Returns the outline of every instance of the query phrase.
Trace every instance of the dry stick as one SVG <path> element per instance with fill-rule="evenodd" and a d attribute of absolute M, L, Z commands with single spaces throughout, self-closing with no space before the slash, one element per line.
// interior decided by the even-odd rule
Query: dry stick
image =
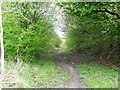
<path fill-rule="evenodd" d="M 2 21 L 2 15 L 1 2 L 0 3 L 0 33 L 1 45 L 1 78 L 3 81 L 4 77 L 4 49 L 3 38 L 3 34 Z"/>

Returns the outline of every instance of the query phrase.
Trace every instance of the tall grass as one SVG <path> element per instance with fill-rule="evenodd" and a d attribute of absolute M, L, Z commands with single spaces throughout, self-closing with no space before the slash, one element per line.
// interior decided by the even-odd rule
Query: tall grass
<path fill-rule="evenodd" d="M 29 88 L 31 87 L 48 88 L 56 87 L 58 86 L 65 83 L 65 81 L 67 81 L 69 79 L 68 74 L 63 71 L 62 70 L 60 67 L 56 67 L 54 62 L 50 60 L 41 60 L 35 61 L 37 60 L 30 62 L 32 63 L 26 63 L 22 61 L 15 62 L 10 60 L 5 62 L 5 79 L 2 84 L 3 84 L 3 87 L 22 87 L 27 88 L 25 87 Z"/>

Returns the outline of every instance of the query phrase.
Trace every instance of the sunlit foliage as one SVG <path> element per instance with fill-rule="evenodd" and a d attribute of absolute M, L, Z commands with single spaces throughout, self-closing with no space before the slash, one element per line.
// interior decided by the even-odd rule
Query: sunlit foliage
<path fill-rule="evenodd" d="M 56 41 L 57 38 L 60 38 L 56 35 L 55 34 L 53 24 L 53 20 L 52 13 L 50 13 L 49 8 L 49 3 L 41 3 L 35 2 L 31 3 L 29 2 L 25 3 L 8 3 L 4 5 L 7 5 L 3 7 L 3 21 L 4 35 L 5 53 L 5 57 L 7 58 L 11 58 L 18 59 L 23 58 L 24 60 L 32 57 L 36 57 L 39 58 L 41 54 L 47 53 L 53 49 L 54 44 L 58 44 Z M 56 42 L 53 44 L 54 41 Z M 53 40 L 54 39 L 51 38 L 56 38 Z"/>

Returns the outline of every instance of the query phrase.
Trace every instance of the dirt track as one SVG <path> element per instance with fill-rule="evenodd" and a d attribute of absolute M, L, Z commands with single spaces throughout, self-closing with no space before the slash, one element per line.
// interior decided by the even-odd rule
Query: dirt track
<path fill-rule="evenodd" d="M 57 54 L 56 57 L 55 62 L 56 60 L 57 64 L 59 64 L 66 73 L 67 71 L 70 75 L 70 80 L 64 85 L 60 86 L 60 88 L 85 88 L 84 83 L 83 85 L 82 79 L 80 79 L 79 75 L 76 70 L 76 67 L 81 63 L 83 62 L 79 60 L 80 58 L 80 56 L 76 55 L 72 55 L 64 54 L 60 53 L 62 54 Z"/>

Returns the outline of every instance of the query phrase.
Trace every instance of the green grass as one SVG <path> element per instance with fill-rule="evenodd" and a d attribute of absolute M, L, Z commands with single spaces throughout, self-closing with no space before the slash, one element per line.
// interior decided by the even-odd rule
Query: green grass
<path fill-rule="evenodd" d="M 85 85 L 89 88 L 118 88 L 118 71 L 108 68 L 110 67 L 100 65 L 95 63 L 90 63 L 88 64 L 82 64 L 78 67 L 78 71 L 80 75 L 80 78 L 82 78 Z"/>
<path fill-rule="evenodd" d="M 18 82 L 15 84 L 9 85 L 7 86 L 6 84 L 6 87 L 37 87 L 44 88 L 55 87 L 63 84 L 69 79 L 69 75 L 63 71 L 62 70 L 60 67 L 56 67 L 54 62 L 50 60 L 40 60 L 36 61 L 32 61 L 31 63 L 20 62 L 22 61 L 16 63 L 12 61 L 6 61 L 5 64 L 6 74 L 4 83 L 5 82 Z M 13 77 L 11 80 L 10 77 Z"/>

